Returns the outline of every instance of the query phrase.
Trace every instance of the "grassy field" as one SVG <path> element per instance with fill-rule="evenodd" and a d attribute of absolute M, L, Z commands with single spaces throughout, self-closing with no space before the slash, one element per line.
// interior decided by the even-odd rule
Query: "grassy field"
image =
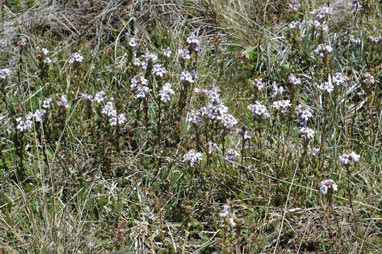
<path fill-rule="evenodd" d="M 382 23 L 381 2 L 376 0 L 341 1 L 221 0 L 90 0 L 86 1 L 68 0 L 4 0 L 0 4 L 0 253 L 215 253 L 382 253 Z"/>

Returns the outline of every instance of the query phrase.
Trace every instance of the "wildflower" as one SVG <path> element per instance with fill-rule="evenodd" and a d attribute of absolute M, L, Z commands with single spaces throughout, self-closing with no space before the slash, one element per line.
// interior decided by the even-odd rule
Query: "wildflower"
<path fill-rule="evenodd" d="M 219 103 L 221 102 L 220 98 L 219 89 L 218 87 L 214 87 L 210 90 L 203 90 L 206 94 L 211 103 Z"/>
<path fill-rule="evenodd" d="M 151 62 L 149 61 L 153 62 L 156 62 L 158 58 L 157 55 L 156 55 L 152 53 L 147 53 L 144 55 L 143 56 L 144 59 L 145 57 L 146 61 Z"/>
<path fill-rule="evenodd" d="M 69 60 L 69 63 L 72 64 L 75 62 L 79 62 L 79 63 L 83 61 L 83 57 L 77 52 L 75 54 L 74 52 Z"/>
<path fill-rule="evenodd" d="M 354 44 L 360 44 L 361 40 L 360 42 L 360 39 L 354 39 L 356 38 L 352 35 L 350 35 L 349 38 L 350 42 L 352 42 Z"/>
<path fill-rule="evenodd" d="M 27 39 L 24 37 L 20 39 L 22 40 L 19 41 L 20 46 L 25 46 L 27 43 Z"/>
<path fill-rule="evenodd" d="M 352 162 L 358 162 L 360 158 L 360 155 L 358 155 L 353 151 L 351 152 L 346 152 L 339 156 L 338 158 L 338 162 L 341 166 L 341 164 L 348 165 L 348 164 L 350 165 L 354 163 Z"/>
<path fill-rule="evenodd" d="M 315 50 L 314 51 L 317 55 L 318 53 L 318 57 L 323 58 L 324 58 L 325 55 L 331 53 L 332 51 L 332 47 L 328 45 L 323 44 L 319 44 Z"/>
<path fill-rule="evenodd" d="M 90 101 L 94 100 L 93 99 L 92 95 L 89 95 L 84 93 L 80 96 L 84 99 Z"/>
<path fill-rule="evenodd" d="M 253 116 L 256 120 L 257 117 L 263 117 L 261 118 L 266 119 L 270 117 L 270 116 L 265 106 L 260 103 L 261 102 L 256 101 L 255 104 L 252 104 L 247 107 L 253 114 Z"/>
<path fill-rule="evenodd" d="M 313 157 L 317 157 L 318 154 L 320 150 L 319 148 L 313 148 L 311 153 Z"/>
<path fill-rule="evenodd" d="M 178 51 L 180 58 L 187 60 L 191 59 L 190 52 L 188 49 L 179 49 Z"/>
<path fill-rule="evenodd" d="M 313 130 L 313 129 L 305 127 L 304 127 L 300 129 L 300 133 L 303 140 L 311 139 L 314 138 L 314 134 L 315 134 Z"/>
<path fill-rule="evenodd" d="M 191 122 L 197 125 L 201 125 L 203 120 L 199 111 L 191 110 L 187 115 L 187 121 L 190 122 Z"/>
<path fill-rule="evenodd" d="M 325 180 L 321 181 L 320 188 L 320 190 L 321 194 L 326 195 L 330 189 L 332 191 L 336 191 L 338 190 L 338 186 L 337 185 L 332 179 L 327 179 L 329 180 Z"/>
<path fill-rule="evenodd" d="M 320 90 L 327 91 L 329 93 L 331 93 L 334 89 L 334 87 L 332 83 L 330 82 L 325 82 L 320 85 L 318 85 L 318 87 Z"/>
<path fill-rule="evenodd" d="M 363 76 L 364 78 L 363 83 L 368 84 L 374 84 L 375 82 L 375 80 L 373 76 L 368 72 L 366 72 L 366 74 L 365 72 Z"/>
<path fill-rule="evenodd" d="M 312 111 L 310 107 L 304 104 L 300 104 L 296 107 L 297 115 L 297 116 L 300 120 L 300 125 L 301 125 L 305 126 L 307 122 L 313 115 L 312 116 Z"/>
<path fill-rule="evenodd" d="M 199 39 L 198 40 L 195 34 L 193 34 L 186 39 L 186 40 L 189 45 L 190 49 L 196 52 L 199 52 L 201 50 L 200 47 L 200 43 L 201 43 Z"/>
<path fill-rule="evenodd" d="M 190 72 L 186 71 L 182 71 L 182 73 L 180 75 L 180 79 L 182 82 L 186 81 L 190 83 L 194 83 L 194 80 Z"/>
<path fill-rule="evenodd" d="M 262 80 L 264 79 L 262 78 L 258 78 L 251 82 L 253 87 L 255 87 L 259 90 L 262 90 L 265 86 L 265 85 Z"/>
<path fill-rule="evenodd" d="M 137 75 L 133 77 L 131 81 L 131 88 L 135 88 L 136 87 L 140 84 L 141 85 L 146 85 L 148 84 L 148 80 L 142 76 L 141 75 Z"/>
<path fill-rule="evenodd" d="M 294 75 L 290 75 L 288 78 L 289 82 L 290 82 L 295 85 L 300 85 L 301 83 L 301 82 L 300 78 L 298 78 Z"/>
<path fill-rule="evenodd" d="M 162 51 L 164 56 L 166 56 L 168 59 L 171 55 L 172 53 L 169 46 L 167 49 L 163 49 Z"/>
<path fill-rule="evenodd" d="M 337 72 L 337 74 L 336 72 L 332 78 L 333 83 L 335 83 L 337 85 L 344 85 L 348 78 L 346 77 L 341 73 Z"/>
<path fill-rule="evenodd" d="M 381 40 L 382 40 L 382 36 L 369 36 L 369 38 L 372 42 L 377 43 Z"/>
<path fill-rule="evenodd" d="M 136 47 L 138 45 L 137 40 L 137 39 L 133 37 L 133 38 L 130 39 L 128 43 L 129 43 L 129 46 L 134 47 Z"/>
<path fill-rule="evenodd" d="M 301 5 L 298 0 L 291 0 L 289 4 L 288 5 L 288 9 L 295 11 L 298 11 L 296 10 L 300 9 Z"/>
<path fill-rule="evenodd" d="M 359 0 L 355 0 L 350 3 L 349 4 L 351 8 L 351 12 L 356 13 L 358 13 L 362 8 L 363 7 L 361 2 Z"/>
<path fill-rule="evenodd" d="M 210 154 L 216 150 L 217 148 L 218 150 L 218 145 L 215 143 L 211 141 L 210 140 L 207 144 L 208 152 Z"/>
<path fill-rule="evenodd" d="M 46 109 L 50 108 L 52 106 L 50 104 L 52 100 L 51 98 L 47 98 L 45 99 L 44 99 L 42 107 Z"/>
<path fill-rule="evenodd" d="M 28 114 L 21 117 L 16 118 L 17 125 L 16 128 L 17 129 L 21 132 L 23 132 L 27 130 L 32 128 L 32 125 L 33 123 L 31 119 L 33 118 L 33 114 L 34 113 L 30 112 Z"/>
<path fill-rule="evenodd" d="M 35 114 L 34 112 L 35 121 L 38 122 L 42 122 L 44 121 L 45 113 L 46 115 L 46 110 L 42 109 L 40 110 L 36 110 Z"/>
<path fill-rule="evenodd" d="M 284 92 L 285 91 L 284 87 L 280 86 L 281 87 L 277 87 L 276 85 L 273 86 L 272 95 L 270 96 L 275 97 L 278 95 L 280 95 L 281 96 Z"/>
<path fill-rule="evenodd" d="M 124 114 L 113 114 L 109 120 L 109 122 L 111 126 L 122 125 L 124 122 L 125 124 L 126 118 Z"/>
<path fill-rule="evenodd" d="M 323 6 L 322 6 L 318 8 L 313 10 L 311 13 L 314 15 L 317 20 L 320 20 L 328 17 L 333 13 L 333 9 L 329 7 Z"/>
<path fill-rule="evenodd" d="M 299 27 L 300 23 L 299 21 L 293 21 L 287 26 L 291 29 L 295 29 Z"/>
<path fill-rule="evenodd" d="M 284 114 L 286 113 L 288 109 L 291 105 L 290 100 L 282 100 L 280 101 L 274 101 L 273 103 L 273 107 L 277 109 L 277 110 L 281 109 L 281 113 Z"/>
<path fill-rule="evenodd" d="M 94 97 L 94 101 L 98 103 L 100 103 L 104 101 L 106 99 L 105 92 L 101 91 L 97 93 L 96 94 Z"/>
<path fill-rule="evenodd" d="M 322 21 L 309 19 L 308 22 L 308 24 L 312 27 L 313 27 L 318 30 L 325 31 L 323 32 L 328 31 L 328 26 L 326 21 Z"/>
<path fill-rule="evenodd" d="M 220 119 L 223 124 L 227 129 L 231 129 L 232 127 L 238 123 L 237 119 L 233 116 L 232 115 L 227 113 L 228 114 L 222 114 L 220 118 Z"/>
<path fill-rule="evenodd" d="M 161 99 L 163 102 L 167 102 L 170 101 L 170 96 L 168 95 L 172 95 L 176 93 L 174 91 L 171 87 L 171 84 L 169 83 L 165 83 L 163 86 L 162 90 L 159 91 L 159 96 L 160 94 Z"/>
<path fill-rule="evenodd" d="M 44 63 L 47 64 L 49 64 L 53 61 L 48 57 L 44 59 Z"/>
<path fill-rule="evenodd" d="M 157 76 L 162 77 L 167 74 L 167 72 L 166 68 L 162 67 L 163 66 L 159 64 L 155 64 L 153 67 L 152 72 L 152 74 Z"/>
<path fill-rule="evenodd" d="M 146 94 L 147 95 L 151 93 L 151 89 L 149 87 L 141 85 L 138 85 L 136 88 L 136 97 L 139 98 L 146 98 Z"/>
<path fill-rule="evenodd" d="M 221 212 L 220 210 L 219 217 L 225 217 L 229 214 L 230 210 L 231 209 L 229 205 L 225 204 L 224 206 L 223 204 L 223 208 Z"/>
<path fill-rule="evenodd" d="M 234 149 L 230 149 L 227 151 L 227 155 L 225 156 L 226 160 L 232 161 L 236 161 L 238 156 L 239 156 L 239 153 Z"/>
<path fill-rule="evenodd" d="M 233 216 L 229 218 L 229 223 L 231 227 L 235 227 L 236 226 L 236 222 L 234 220 L 234 216 L 233 218 L 234 214 Z"/>
<path fill-rule="evenodd" d="M 49 54 L 49 50 L 45 48 L 43 48 L 42 47 L 41 52 L 45 55 Z"/>
<path fill-rule="evenodd" d="M 107 116 L 112 117 L 116 115 L 116 111 L 115 111 L 113 103 L 110 101 L 108 102 L 107 102 L 105 106 L 103 108 L 101 112 L 101 113 L 106 115 Z"/>
<path fill-rule="evenodd" d="M 0 69 L 0 79 L 6 79 L 6 77 L 10 75 L 11 72 L 10 69 L 6 68 L 4 69 Z"/>
<path fill-rule="evenodd" d="M 69 107 L 69 106 L 66 95 L 62 95 L 58 98 L 57 102 L 58 106 L 63 108 L 64 109 L 68 109 Z M 58 97 L 58 94 L 57 95 Z"/>
<path fill-rule="evenodd" d="M 189 162 L 190 166 L 193 167 L 196 162 L 201 161 L 202 161 L 202 154 L 199 152 L 195 152 L 194 148 L 193 150 L 192 148 L 190 151 L 183 156 L 183 162 Z"/>

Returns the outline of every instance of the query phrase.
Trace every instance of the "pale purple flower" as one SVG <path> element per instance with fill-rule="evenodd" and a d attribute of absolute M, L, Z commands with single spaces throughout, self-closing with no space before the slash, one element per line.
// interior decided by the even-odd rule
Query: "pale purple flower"
<path fill-rule="evenodd" d="M 313 129 L 305 127 L 304 127 L 300 129 L 300 133 L 303 140 L 311 139 L 315 137 L 314 136 L 315 134 Z"/>
<path fill-rule="evenodd" d="M 356 13 L 357 13 L 361 10 L 363 6 L 362 7 L 362 2 L 361 2 L 358 0 L 354 0 L 350 3 L 349 4 L 351 8 L 351 12 Z"/>
<path fill-rule="evenodd" d="M 139 44 L 138 43 L 137 39 L 133 37 L 134 38 L 130 38 L 128 42 L 129 46 L 134 47 L 135 47 Z"/>
<path fill-rule="evenodd" d="M 324 44 L 319 44 L 315 50 L 313 51 L 319 56 L 317 57 L 324 58 L 325 55 L 331 53 L 332 51 L 332 47 L 328 45 Z"/>
<path fill-rule="evenodd" d="M 287 26 L 291 29 L 295 29 L 299 27 L 300 23 L 299 21 L 293 21 Z"/>
<path fill-rule="evenodd" d="M 365 72 L 367 73 L 364 73 L 363 77 L 364 77 L 363 83 L 368 84 L 374 84 L 375 82 L 374 76 L 372 76 L 369 72 Z"/>
<path fill-rule="evenodd" d="M 330 189 L 332 191 L 336 191 L 338 190 L 338 186 L 337 185 L 334 181 L 335 180 L 329 179 L 327 180 L 325 180 L 321 181 L 320 188 L 320 190 L 321 194 L 326 195 Z"/>
<path fill-rule="evenodd" d="M 297 116 L 300 120 L 300 125 L 305 126 L 307 122 L 313 115 L 312 116 L 312 111 L 310 107 L 304 104 L 300 104 L 296 107 L 297 115 Z"/>
<path fill-rule="evenodd" d="M 234 214 L 233 216 L 229 218 L 229 223 L 231 227 L 235 227 L 236 226 L 236 222 L 234 220 L 234 216 L 233 218 Z"/>
<path fill-rule="evenodd" d="M 122 125 L 124 122 L 125 124 L 126 118 L 124 114 L 114 114 L 114 116 L 113 114 L 109 120 L 109 122 L 111 126 Z"/>
<path fill-rule="evenodd" d="M 199 152 L 195 152 L 194 148 L 193 150 L 192 148 L 190 151 L 183 156 L 183 162 L 188 162 L 191 167 L 193 167 L 195 163 L 202 161 L 202 154 Z"/>
<path fill-rule="evenodd" d="M 358 162 L 360 158 L 360 155 L 358 155 L 353 151 L 351 152 L 346 152 L 339 156 L 338 158 L 338 162 L 340 165 L 345 164 L 343 165 L 353 164 L 353 162 Z"/>
<path fill-rule="evenodd" d="M 57 98 L 57 102 L 58 106 L 64 109 L 68 109 L 69 107 L 69 106 L 66 95 L 61 95 L 61 96 Z M 58 94 L 57 95 L 58 97 Z"/>
<path fill-rule="evenodd" d="M 225 204 L 224 203 L 223 208 L 220 212 L 219 215 L 219 217 L 225 217 L 229 214 L 230 210 L 231 209 L 229 205 Z"/>
<path fill-rule="evenodd" d="M 369 38 L 372 42 L 377 43 L 381 40 L 382 40 L 382 36 L 374 36 L 370 35 Z"/>
<path fill-rule="evenodd" d="M 255 104 L 248 105 L 247 109 L 248 108 L 253 114 L 253 116 L 256 120 L 256 118 L 261 117 L 264 119 L 266 119 L 270 117 L 268 111 L 265 106 L 260 103 L 261 102 L 256 101 Z"/>
<path fill-rule="evenodd" d="M 149 87 L 141 85 L 138 85 L 136 88 L 136 92 L 135 96 L 138 98 L 146 98 L 146 96 L 150 94 L 152 90 Z"/>
<path fill-rule="evenodd" d="M 38 122 L 43 122 L 45 117 L 46 111 L 47 110 L 42 109 L 40 110 L 36 110 L 35 114 L 34 112 L 35 121 Z"/>
<path fill-rule="evenodd" d="M 158 58 L 156 54 L 150 53 L 146 53 L 146 54 L 142 56 L 146 61 L 150 62 L 150 61 L 152 62 L 156 62 Z"/>
<path fill-rule="evenodd" d="M 313 148 L 311 152 L 311 153 L 313 157 L 317 157 L 318 154 L 320 150 L 319 148 Z"/>
<path fill-rule="evenodd" d="M 166 102 L 170 101 L 170 95 L 171 95 L 175 94 L 174 89 L 173 91 L 172 87 L 170 83 L 165 83 L 162 88 L 163 89 L 159 91 L 159 94 L 161 98 L 161 101 Z"/>
<path fill-rule="evenodd" d="M 201 116 L 200 112 L 195 110 L 190 110 L 192 111 L 188 112 L 187 116 L 186 121 L 191 122 L 195 124 L 200 126 L 202 124 L 203 118 Z"/>
<path fill-rule="evenodd" d="M 49 50 L 45 48 L 43 48 L 42 47 L 41 52 L 45 55 L 49 54 Z"/>
<path fill-rule="evenodd" d="M 227 152 L 226 157 L 225 155 L 226 160 L 232 161 L 236 161 L 238 156 L 241 155 L 234 149 L 229 149 Z"/>
<path fill-rule="evenodd" d="M 46 64 L 49 64 L 53 61 L 48 57 L 47 56 L 44 60 L 45 65 Z"/>
<path fill-rule="evenodd" d="M 116 111 L 115 111 L 113 103 L 110 101 L 108 102 L 107 102 L 105 106 L 103 108 L 101 112 L 101 113 L 106 115 L 107 116 L 112 117 L 116 115 Z"/>
<path fill-rule="evenodd" d="M 146 85 L 148 84 L 148 80 L 142 76 L 141 75 L 138 75 L 134 76 L 131 80 L 131 85 L 130 83 L 131 88 L 135 88 L 139 85 Z"/>
<path fill-rule="evenodd" d="M 96 94 L 94 98 L 94 101 L 98 103 L 100 103 L 104 101 L 106 100 L 104 99 L 107 99 L 105 95 L 105 92 L 101 91 L 97 93 Z"/>
<path fill-rule="evenodd" d="M 288 5 L 288 9 L 295 11 L 299 10 L 301 6 L 301 3 L 300 5 L 299 0 L 291 0 L 289 4 Z"/>
<path fill-rule="evenodd" d="M 314 17 L 318 20 L 324 19 L 328 17 L 333 13 L 333 9 L 329 7 L 323 6 L 322 6 L 318 8 L 313 10 L 311 13 L 316 16 Z"/>
<path fill-rule="evenodd" d="M 162 77 L 167 74 L 167 72 L 166 68 L 165 68 L 160 64 L 156 64 L 153 66 L 152 73 L 152 74 L 157 76 Z"/>
<path fill-rule="evenodd" d="M 200 43 L 201 43 L 199 39 L 198 40 L 195 34 L 193 34 L 186 39 L 186 40 L 189 45 L 190 49 L 196 52 L 199 52 L 200 50 Z"/>
<path fill-rule="evenodd" d="M 216 150 L 218 149 L 218 145 L 215 143 L 211 141 L 210 140 L 207 144 L 208 152 L 210 154 Z"/>
<path fill-rule="evenodd" d="M 69 63 L 72 64 L 75 62 L 79 62 L 79 63 L 83 61 L 83 56 L 82 56 L 77 52 L 75 53 L 73 53 L 69 60 Z"/>
<path fill-rule="evenodd" d="M 227 114 L 222 114 L 220 118 L 220 119 L 223 124 L 227 129 L 230 129 L 239 122 L 237 120 L 235 117 L 230 114 L 226 113 Z"/>
<path fill-rule="evenodd" d="M 323 32 L 328 31 L 328 26 L 326 21 L 322 21 L 309 19 L 308 22 L 308 24 L 312 27 L 313 27 L 318 30 L 325 31 Z"/>
<path fill-rule="evenodd" d="M 258 88 L 256 89 L 261 90 L 265 87 L 265 83 L 263 82 L 263 78 L 257 78 L 259 79 L 254 79 L 256 80 L 252 81 L 252 86 Z"/>
<path fill-rule="evenodd" d="M 350 35 L 349 38 L 350 42 L 352 42 L 354 44 L 360 44 L 361 40 L 360 42 L 360 39 L 356 39 L 353 35 Z"/>
<path fill-rule="evenodd" d="M 182 82 L 186 81 L 190 83 L 194 83 L 194 81 L 193 77 L 191 73 L 187 71 L 182 71 L 182 73 L 180 75 L 180 79 Z"/>
<path fill-rule="evenodd" d="M 27 44 L 27 40 L 24 36 L 22 39 L 21 37 L 20 44 L 21 46 L 25 46 Z"/>
<path fill-rule="evenodd" d="M 190 51 L 187 49 L 180 49 L 179 48 L 178 53 L 180 57 L 181 58 L 186 60 L 191 59 Z"/>
<path fill-rule="evenodd" d="M 81 97 L 85 100 L 91 101 L 92 103 L 93 99 L 93 96 L 91 95 L 87 95 L 89 94 L 82 93 Z"/>
<path fill-rule="evenodd" d="M 280 86 L 281 87 L 277 87 L 276 85 L 273 86 L 272 95 L 270 96 L 275 97 L 278 95 L 280 95 L 281 96 L 284 92 L 285 91 L 284 87 Z"/>

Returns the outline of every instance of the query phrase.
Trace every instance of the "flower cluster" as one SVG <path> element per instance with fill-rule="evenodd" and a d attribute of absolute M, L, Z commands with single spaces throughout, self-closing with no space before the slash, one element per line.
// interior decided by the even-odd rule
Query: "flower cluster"
<path fill-rule="evenodd" d="M 285 114 L 290 106 L 291 106 L 290 100 L 282 100 L 278 101 L 274 101 L 272 106 L 277 110 L 280 110 L 282 114 Z"/>
<path fill-rule="evenodd" d="M 0 79 L 5 79 L 9 76 L 11 72 L 10 69 L 6 68 L 4 69 L 0 69 Z"/>
<path fill-rule="evenodd" d="M 303 140 L 313 139 L 315 134 L 313 129 L 305 127 L 303 127 L 300 129 L 300 133 Z"/>
<path fill-rule="evenodd" d="M 288 9 L 295 11 L 299 10 L 301 6 L 301 3 L 300 5 L 299 0 L 291 0 L 289 4 L 288 5 Z"/>
<path fill-rule="evenodd" d="M 108 102 L 107 102 L 105 106 L 103 108 L 101 113 L 104 114 L 109 117 L 109 122 L 111 126 L 121 125 L 125 123 L 126 122 L 126 118 L 124 114 L 117 114 L 117 113 L 114 107 L 112 100 Z"/>
<path fill-rule="evenodd" d="M 360 158 L 360 155 L 358 155 L 353 151 L 351 152 L 346 152 L 339 156 L 338 158 L 338 162 L 341 166 L 342 164 L 346 165 L 350 165 L 354 163 L 352 162 L 358 162 Z"/>
<path fill-rule="evenodd" d="M 23 132 L 27 130 L 32 128 L 33 121 L 32 123 L 33 114 L 34 113 L 30 112 L 29 113 L 21 117 L 16 118 L 17 125 L 16 128 L 17 129 L 21 132 Z"/>
<path fill-rule="evenodd" d="M 267 108 L 259 102 L 257 101 L 256 100 L 255 104 L 248 105 L 248 109 L 253 113 L 253 118 L 256 119 L 259 117 L 263 117 L 261 118 L 266 119 L 270 117 L 270 113 L 269 115 Z"/>
<path fill-rule="evenodd" d="M 308 106 L 304 104 L 299 104 L 296 108 L 297 113 L 296 114 L 300 121 L 300 125 L 305 126 L 306 126 L 308 120 L 313 116 L 312 113 L 312 109 Z"/>
<path fill-rule="evenodd" d="M 72 64 L 75 62 L 78 62 L 79 63 L 83 61 L 83 56 L 82 56 L 77 52 L 75 53 L 73 53 L 69 60 L 69 63 Z"/>
<path fill-rule="evenodd" d="M 332 47 L 328 45 L 324 44 L 319 44 L 315 50 L 314 51 L 318 56 L 320 58 L 324 58 L 325 56 L 326 55 L 332 52 Z"/>
<path fill-rule="evenodd" d="M 263 78 L 258 78 L 251 82 L 252 86 L 258 88 L 256 89 L 261 90 L 265 87 L 265 83 L 263 82 Z"/>
<path fill-rule="evenodd" d="M 136 98 L 146 98 L 147 95 L 151 93 L 151 89 L 145 85 L 149 84 L 148 83 L 148 80 L 142 76 L 141 75 L 137 75 L 133 77 L 131 81 L 130 87 L 135 89 L 136 93 L 135 94 Z"/>
<path fill-rule="evenodd" d="M 331 179 L 327 179 L 329 180 L 323 180 L 320 185 L 320 190 L 321 194 L 325 195 L 329 192 L 327 191 L 337 191 L 338 189 L 337 184 Z"/>
<path fill-rule="evenodd" d="M 294 75 L 290 75 L 288 78 L 289 82 L 295 85 L 300 85 L 301 83 L 301 82 L 300 78 L 298 78 Z"/>
<path fill-rule="evenodd" d="M 220 211 L 219 216 L 220 217 L 225 218 L 223 217 L 227 217 L 230 213 L 231 207 L 229 205 L 225 204 L 224 206 L 223 204 L 223 209 Z M 235 216 L 233 212 L 232 214 L 228 220 L 229 223 L 231 227 L 235 227 L 236 225 L 234 218 Z"/>
<path fill-rule="evenodd" d="M 330 82 L 325 82 L 321 83 L 319 86 L 318 84 L 318 89 L 322 90 L 323 91 L 327 91 L 325 92 L 331 93 L 334 89 L 334 87 L 332 83 Z"/>
<path fill-rule="evenodd" d="M 172 87 L 170 83 L 165 83 L 162 88 L 159 92 L 160 98 L 161 96 L 161 101 L 166 102 L 170 101 L 170 95 L 171 95 L 175 94 L 174 89 L 173 91 Z"/>
<path fill-rule="evenodd" d="M 199 152 L 195 152 L 194 148 L 193 150 L 192 148 L 188 153 L 184 154 L 183 158 L 183 162 L 188 162 L 191 167 L 193 167 L 195 163 L 199 162 L 197 161 L 202 161 L 202 154 Z"/>

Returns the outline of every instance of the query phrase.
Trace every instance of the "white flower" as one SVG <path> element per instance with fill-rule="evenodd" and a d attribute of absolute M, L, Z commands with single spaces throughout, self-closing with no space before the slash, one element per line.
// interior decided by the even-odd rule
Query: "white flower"
<path fill-rule="evenodd" d="M 152 74 L 157 76 L 162 77 L 167 74 L 167 70 L 159 64 L 155 64 L 153 67 L 152 72 Z"/>
<path fill-rule="evenodd" d="M 92 95 L 89 95 L 84 93 L 80 96 L 84 99 L 92 102 L 93 98 Z"/>
<path fill-rule="evenodd" d="M 313 129 L 305 127 L 304 127 L 300 129 L 300 133 L 302 138 L 305 140 L 314 138 L 314 136 L 315 134 Z"/>
<path fill-rule="evenodd" d="M 329 190 L 336 191 L 338 190 L 338 186 L 337 185 L 332 179 L 327 179 L 329 180 L 323 180 L 320 185 L 320 190 L 321 194 L 325 195 L 327 194 Z"/>
<path fill-rule="evenodd" d="M 234 220 L 234 216 L 233 218 L 234 214 L 233 216 L 229 218 L 229 223 L 231 227 L 235 227 L 236 225 L 235 221 Z"/>
<path fill-rule="evenodd" d="M 333 12 L 332 8 L 324 6 L 322 6 L 318 8 L 313 10 L 311 13 L 314 15 L 317 20 L 323 19 L 329 17 Z"/>
<path fill-rule="evenodd" d="M 42 107 L 46 109 L 50 108 L 52 106 L 50 104 L 52 100 L 51 98 L 47 98 L 45 99 L 44 99 Z"/>
<path fill-rule="evenodd" d="M 251 139 L 252 135 L 253 135 L 252 132 L 246 131 L 245 130 L 244 136 L 244 140 L 248 140 Z"/>
<path fill-rule="evenodd" d="M 288 9 L 296 11 L 299 9 L 300 9 L 301 5 L 298 0 L 291 0 L 289 4 L 288 5 Z"/>
<path fill-rule="evenodd" d="M 187 71 L 182 71 L 182 73 L 180 75 L 180 79 L 182 82 L 186 81 L 190 83 L 194 83 L 194 80 L 191 73 Z"/>
<path fill-rule="evenodd" d="M 259 79 L 254 79 L 256 80 L 252 81 L 252 86 L 258 88 L 256 89 L 261 90 L 265 87 L 265 83 L 262 82 L 263 78 L 257 78 Z"/>
<path fill-rule="evenodd" d="M 94 98 L 94 101 L 98 103 L 100 103 L 104 101 L 106 99 L 105 92 L 101 91 L 97 93 L 96 94 Z"/>
<path fill-rule="evenodd" d="M 194 166 L 195 163 L 199 161 L 202 161 L 202 154 L 199 152 L 195 152 L 194 148 L 193 150 L 192 148 L 190 151 L 183 156 L 183 162 L 189 162 L 189 163 L 191 167 Z"/>
<path fill-rule="evenodd" d="M 134 88 L 138 86 L 139 85 L 146 85 L 148 84 L 148 80 L 142 76 L 141 75 L 137 75 L 133 77 L 131 81 L 131 88 Z"/>
<path fill-rule="evenodd" d="M 46 110 L 42 109 L 40 110 L 36 110 L 35 115 L 34 113 L 35 121 L 38 122 L 42 122 L 44 121 L 45 113 L 46 115 Z"/>
<path fill-rule="evenodd" d="M 328 45 L 324 44 L 319 44 L 315 50 L 313 51 L 319 56 L 317 57 L 324 58 L 325 55 L 331 53 L 332 51 L 332 47 Z"/>
<path fill-rule="evenodd" d="M 170 83 L 165 83 L 162 88 L 163 89 L 159 91 L 159 94 L 161 98 L 161 101 L 166 102 L 170 101 L 170 96 L 168 95 L 172 95 L 175 94 L 174 89 L 173 91 L 172 87 Z"/>
<path fill-rule="evenodd" d="M 112 117 L 116 115 L 116 111 L 115 111 L 113 103 L 110 101 L 108 102 L 107 102 L 105 106 L 103 108 L 101 112 L 101 113 L 106 115 L 107 116 Z"/>
<path fill-rule="evenodd" d="M 28 114 L 21 117 L 16 118 L 17 125 L 16 128 L 17 129 L 21 132 L 23 132 L 27 130 L 32 128 L 32 125 L 33 123 L 31 119 L 33 118 L 33 114 L 34 113 L 30 112 Z"/>
<path fill-rule="evenodd" d="M 192 111 L 188 112 L 187 116 L 187 120 L 185 121 L 193 123 L 197 125 L 201 125 L 203 120 L 199 111 L 191 110 Z"/>
<path fill-rule="evenodd" d="M 149 87 L 141 85 L 138 85 L 136 89 L 136 95 L 135 93 L 136 98 L 146 98 L 147 95 L 151 93 L 152 90 Z"/>
<path fill-rule="evenodd" d="M 49 52 L 49 50 L 45 48 L 42 48 L 41 51 L 44 55 L 47 55 Z"/>
<path fill-rule="evenodd" d="M 47 64 L 49 64 L 53 61 L 48 57 L 44 59 L 44 63 Z"/>
<path fill-rule="evenodd" d="M 64 109 L 68 109 L 69 107 L 69 106 L 66 95 L 61 95 L 61 96 L 57 98 L 57 102 L 58 106 L 64 108 Z M 55 95 L 58 96 L 58 95 L 59 94 Z"/>
<path fill-rule="evenodd" d="M 142 56 L 142 57 L 146 59 L 146 61 L 151 62 L 149 61 L 153 62 L 156 62 L 158 58 L 156 54 L 150 53 L 146 53 L 146 54 Z"/>
<path fill-rule="evenodd" d="M 170 57 L 172 53 L 170 49 L 170 47 L 166 48 L 168 49 L 163 49 L 163 52 L 162 50 L 164 57 L 165 55 L 168 59 Z"/>
<path fill-rule="evenodd" d="M 137 40 L 137 39 L 133 37 L 134 38 L 130 38 L 128 44 L 129 42 L 129 46 L 134 47 L 136 47 L 138 45 Z"/>
<path fill-rule="evenodd" d="M 345 165 L 350 164 L 350 165 L 354 163 L 352 162 L 358 162 L 360 158 L 360 155 L 358 155 L 353 151 L 351 152 L 346 152 L 339 156 L 338 158 L 338 162 L 340 165 L 343 164 Z"/>
<path fill-rule="evenodd" d="M 0 69 L 0 79 L 4 79 L 8 76 L 9 76 L 11 72 L 10 69 L 6 68 L 4 69 Z"/>
<path fill-rule="evenodd" d="M 300 85 L 301 83 L 301 82 L 300 78 L 298 78 L 294 75 L 290 75 L 288 78 L 288 79 L 292 84 L 296 85 Z"/>
<path fill-rule="evenodd" d="M 346 77 L 341 73 L 337 72 L 337 74 L 336 72 L 332 78 L 333 83 L 337 85 L 344 85 L 348 78 Z"/>
<path fill-rule="evenodd" d="M 72 64 L 75 62 L 81 62 L 83 61 L 83 57 L 77 52 L 75 54 L 74 52 L 69 60 L 69 63 Z"/>
<path fill-rule="evenodd" d="M 222 210 L 219 214 L 219 217 L 226 217 L 229 213 L 230 210 L 230 206 L 226 204 L 222 206 L 224 207 L 223 208 Z"/>
<path fill-rule="evenodd" d="M 114 116 L 113 114 L 109 120 L 109 122 L 111 126 L 122 125 L 124 122 L 125 124 L 126 118 L 124 114 L 114 114 Z"/>
<path fill-rule="evenodd" d="M 300 104 L 296 107 L 297 115 L 297 116 L 300 120 L 300 124 L 302 125 L 306 125 L 307 121 L 313 116 L 312 113 L 312 111 L 310 107 L 304 104 Z"/>

